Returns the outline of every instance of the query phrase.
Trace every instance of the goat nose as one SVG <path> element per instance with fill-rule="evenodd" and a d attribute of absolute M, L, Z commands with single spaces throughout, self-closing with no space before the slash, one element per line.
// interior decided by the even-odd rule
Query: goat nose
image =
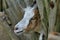
<path fill-rule="evenodd" d="M 14 30 L 18 30 L 18 26 L 17 28 Z"/>

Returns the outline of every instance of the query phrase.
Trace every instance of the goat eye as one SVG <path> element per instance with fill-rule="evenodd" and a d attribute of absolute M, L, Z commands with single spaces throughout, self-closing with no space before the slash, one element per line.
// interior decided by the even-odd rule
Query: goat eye
<path fill-rule="evenodd" d="M 34 20 L 34 18 L 31 18 L 31 20 Z"/>
<path fill-rule="evenodd" d="M 14 30 L 18 30 L 18 26 L 17 28 Z"/>

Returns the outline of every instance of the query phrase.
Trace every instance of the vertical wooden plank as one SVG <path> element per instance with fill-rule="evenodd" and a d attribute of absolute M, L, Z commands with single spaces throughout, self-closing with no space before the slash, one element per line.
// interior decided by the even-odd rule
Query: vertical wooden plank
<path fill-rule="evenodd" d="M 56 24 L 55 28 L 55 31 L 60 32 L 60 0 L 57 0 L 57 12 L 56 17 L 56 21 L 55 26 Z"/>
<path fill-rule="evenodd" d="M 1 10 L 1 0 L 0 1 L 0 12 Z"/>
<path fill-rule="evenodd" d="M 0 35 L 1 36 L 1 40 L 18 40 L 18 38 L 14 35 L 13 31 L 10 28 L 5 19 L 2 18 L 6 16 L 4 14 L 3 12 L 0 12 L 0 28 L 2 28 L 2 29 L 0 29 L 1 32 L 0 34 L 2 33 L 2 35 Z M 2 31 L 1 30 L 2 30 Z"/>
<path fill-rule="evenodd" d="M 0 0 L 0 11 L 3 11 L 3 6 L 1 5 L 3 5 L 2 1 L 4 0 Z"/>
<path fill-rule="evenodd" d="M 8 34 L 6 32 L 1 24 L 0 25 L 0 40 L 10 40 L 10 38 Z"/>
<path fill-rule="evenodd" d="M 6 5 L 2 5 L 5 7 L 7 7 L 8 4 L 8 9 L 5 8 L 6 13 L 10 20 L 11 20 L 12 24 L 13 25 L 14 25 L 19 21 L 20 21 L 23 15 L 22 14 L 21 9 L 17 1 L 18 0 L 4 0 L 3 2 L 5 3 L 2 3 Z M 7 1 L 7 6 L 6 3 Z"/>
<path fill-rule="evenodd" d="M 53 32 L 55 27 L 56 19 L 57 9 L 57 5 L 56 0 L 52 0 L 49 2 L 53 2 L 54 7 L 52 9 L 50 5 L 50 9 L 49 20 L 49 32 Z"/>

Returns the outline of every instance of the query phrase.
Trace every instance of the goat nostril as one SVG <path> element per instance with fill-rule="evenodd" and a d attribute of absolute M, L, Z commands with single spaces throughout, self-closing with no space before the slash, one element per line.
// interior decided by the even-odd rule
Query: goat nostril
<path fill-rule="evenodd" d="M 14 29 L 17 30 L 18 30 L 18 28 Z"/>

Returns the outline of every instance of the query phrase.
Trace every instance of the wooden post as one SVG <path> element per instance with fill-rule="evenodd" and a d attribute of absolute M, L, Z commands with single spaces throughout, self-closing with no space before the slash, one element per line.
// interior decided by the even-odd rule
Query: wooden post
<path fill-rule="evenodd" d="M 3 32 L 3 37 L 6 38 L 6 40 L 8 39 L 9 40 L 11 39 L 11 40 L 20 40 L 16 37 L 16 35 L 14 35 L 13 31 L 10 29 L 10 26 L 7 23 L 5 19 L 2 18 L 5 17 L 3 12 L 0 12 L 0 28 L 2 28 L 3 30 L 2 32 Z M 6 35 L 4 34 L 7 33 Z M 7 35 L 7 37 L 5 37 Z M 2 39 L 3 39 L 3 38 Z M 4 40 L 5 40 L 5 39 Z"/>
<path fill-rule="evenodd" d="M 47 35 L 45 40 L 48 40 L 48 32 L 53 32 L 54 30 L 55 25 L 56 27 L 55 22 L 56 24 L 56 19 L 57 7 L 58 3 L 57 5 L 56 0 L 48 0 L 50 1 L 46 0 L 36 0 L 38 5 L 39 10 L 41 18 L 42 25 L 44 28 L 46 36 Z"/>
<path fill-rule="evenodd" d="M 39 10 L 41 18 L 41 24 L 42 22 L 43 29 L 45 33 L 45 40 L 48 40 L 48 30 L 49 24 L 48 19 L 48 15 L 50 12 L 49 13 L 49 8 L 48 1 L 46 0 L 36 0 L 38 5 Z"/>
<path fill-rule="evenodd" d="M 18 21 L 20 21 L 20 19 L 22 18 L 23 15 L 23 13 L 21 12 L 21 9 L 17 1 L 14 0 L 12 1 L 12 0 L 5 0 L 3 1 L 4 2 L 3 4 L 5 4 L 5 5 L 3 5 L 4 6 L 4 9 L 8 17 L 10 18 L 12 25 L 14 26 Z M 5 7 L 8 5 L 8 8 Z M 8 4 L 6 5 L 6 4 Z"/>
<path fill-rule="evenodd" d="M 4 0 L 0 0 L 0 11 L 3 11 L 3 2 L 2 1 Z"/>
<path fill-rule="evenodd" d="M 55 27 L 55 31 L 60 32 L 60 0 L 57 0 L 57 10 L 56 17 L 56 21 L 55 25 L 57 25 Z"/>

